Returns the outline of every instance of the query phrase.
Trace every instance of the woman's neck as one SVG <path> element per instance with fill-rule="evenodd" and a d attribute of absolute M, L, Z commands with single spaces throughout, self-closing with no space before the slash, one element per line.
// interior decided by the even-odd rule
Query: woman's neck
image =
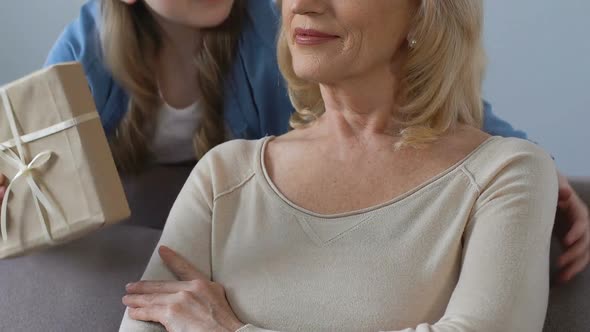
<path fill-rule="evenodd" d="M 162 48 L 159 55 L 159 66 L 157 74 L 158 82 L 163 99 L 169 104 L 176 108 L 183 108 L 196 102 L 198 97 L 197 92 L 198 85 L 197 80 L 195 60 L 195 53 L 199 36 L 198 29 L 193 28 L 165 21 L 164 19 L 157 17 L 162 33 Z"/>
<path fill-rule="evenodd" d="M 199 29 L 185 25 L 169 21 L 163 18 L 156 13 L 152 13 L 153 16 L 160 28 L 162 37 L 163 47 L 174 50 L 174 53 L 178 56 L 186 59 L 190 57 L 194 54 L 194 48 L 199 36 Z"/>
<path fill-rule="evenodd" d="M 321 84 L 320 87 L 324 101 L 326 111 L 318 123 L 320 127 L 324 126 L 326 130 L 344 139 L 361 138 L 369 139 L 375 136 L 397 136 L 400 128 L 395 119 L 399 107 L 397 94 L 399 87 L 397 76 L 390 70 L 379 68 L 367 74 L 349 79 L 335 84 Z"/>

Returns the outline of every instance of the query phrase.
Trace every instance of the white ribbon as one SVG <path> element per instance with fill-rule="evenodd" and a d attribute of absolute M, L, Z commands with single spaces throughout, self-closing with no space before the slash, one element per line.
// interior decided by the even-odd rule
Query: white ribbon
<path fill-rule="evenodd" d="M 98 114 L 93 112 L 91 113 L 87 113 L 71 119 L 43 129 L 24 135 L 20 136 L 21 144 L 29 143 L 65 130 L 79 125 L 84 122 L 98 118 Z M 0 152 L 16 146 L 15 139 L 12 139 L 7 141 L 0 144 Z"/>
<path fill-rule="evenodd" d="M 34 176 L 34 171 L 40 168 L 49 161 L 52 155 L 53 151 L 44 151 L 38 154 L 27 165 L 26 156 L 22 144 L 45 137 L 70 128 L 76 126 L 81 123 L 97 118 L 98 114 L 95 112 L 83 115 L 33 133 L 20 137 L 11 104 L 5 89 L 0 89 L 0 95 L 13 137 L 13 139 L 0 144 L 0 158 L 19 171 L 11 180 L 5 192 L 0 213 L 0 230 L 3 242 L 7 242 L 7 211 L 8 199 L 13 185 L 22 179 L 27 181 L 33 195 L 36 209 L 42 228 L 48 241 L 53 242 L 52 236 L 41 209 L 41 204 L 48 213 L 57 219 L 61 219 L 68 229 L 70 226 L 51 200 L 41 190 L 35 181 Z M 17 147 L 18 155 L 9 149 L 15 146 Z"/>

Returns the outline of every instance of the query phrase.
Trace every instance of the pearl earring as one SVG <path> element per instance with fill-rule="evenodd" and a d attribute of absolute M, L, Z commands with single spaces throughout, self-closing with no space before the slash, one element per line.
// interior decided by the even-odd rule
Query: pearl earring
<path fill-rule="evenodd" d="M 408 41 L 408 45 L 410 49 L 412 49 L 416 48 L 417 44 L 417 40 L 413 38 L 409 38 Z"/>

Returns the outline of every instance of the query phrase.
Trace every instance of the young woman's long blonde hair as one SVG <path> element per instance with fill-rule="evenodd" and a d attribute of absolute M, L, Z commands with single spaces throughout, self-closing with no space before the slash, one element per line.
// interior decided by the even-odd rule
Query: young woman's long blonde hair
<path fill-rule="evenodd" d="M 408 57 L 403 69 L 401 85 L 402 89 L 400 111 L 398 121 L 402 122 L 401 139 L 397 146 L 419 146 L 433 141 L 459 123 L 470 125 L 481 128 L 483 124 L 483 108 L 481 90 L 485 64 L 485 54 L 482 41 L 483 19 L 483 0 L 421 0 L 411 27 L 411 39 L 415 39 L 416 43 L 409 51 Z M 291 55 L 288 44 L 288 32 L 283 24 L 278 43 L 278 58 L 280 69 L 287 81 L 290 97 L 296 111 L 291 117 L 290 124 L 292 128 L 300 128 L 309 125 L 325 111 L 324 105 L 318 84 L 300 79 L 294 72 Z"/>
<path fill-rule="evenodd" d="M 162 30 L 142 0 L 130 6 L 119 0 L 102 0 L 101 6 L 102 20 L 101 39 L 105 61 L 115 80 L 125 89 L 129 96 L 128 111 L 120 124 L 112 141 L 111 148 L 117 164 L 122 171 L 137 172 L 143 167 L 150 156 L 149 141 L 154 130 L 158 109 L 162 104 L 156 76 L 159 54 L 162 47 Z M 224 23 L 217 27 L 201 30 L 199 40 L 195 42 L 195 59 L 198 87 L 197 95 L 202 113 L 193 141 L 196 159 L 202 157 L 208 150 L 225 141 L 225 123 L 223 115 L 224 77 L 232 65 L 237 48 L 242 22 L 245 15 L 243 1 L 236 0 L 230 16 Z"/>

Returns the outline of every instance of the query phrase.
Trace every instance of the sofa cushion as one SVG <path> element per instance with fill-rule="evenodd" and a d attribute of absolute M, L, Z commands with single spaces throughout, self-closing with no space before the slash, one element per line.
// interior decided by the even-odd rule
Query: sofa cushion
<path fill-rule="evenodd" d="M 124 287 L 129 282 L 139 280 L 160 236 L 160 231 L 136 226 L 114 225 L 77 241 L 33 255 L 0 261 L 0 331 L 117 331 L 124 311 L 121 299 L 125 292 Z"/>

